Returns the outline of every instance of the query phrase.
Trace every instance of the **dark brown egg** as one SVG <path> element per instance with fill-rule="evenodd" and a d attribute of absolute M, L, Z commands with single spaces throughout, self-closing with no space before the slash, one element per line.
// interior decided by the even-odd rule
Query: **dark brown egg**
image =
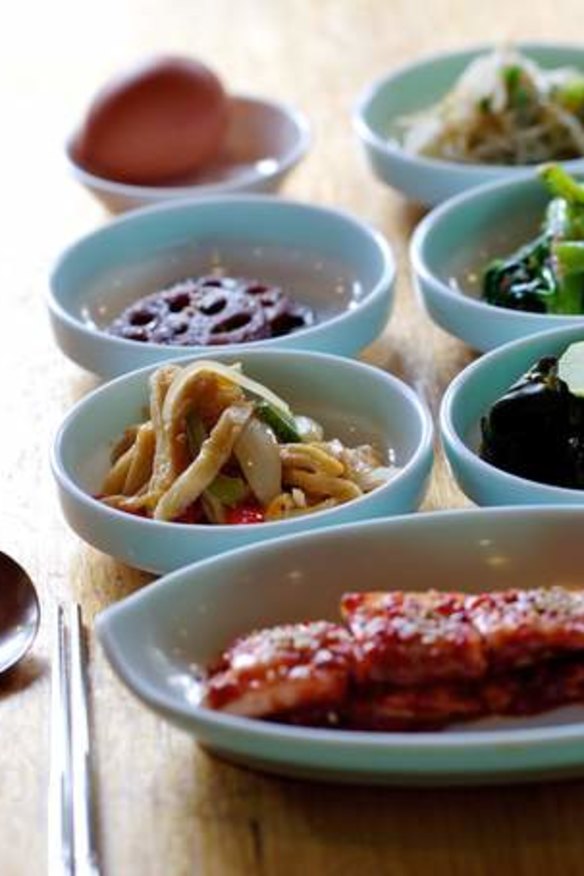
<path fill-rule="evenodd" d="M 228 113 L 228 102 L 221 82 L 209 68 L 194 60 L 178 57 L 164 57 L 151 60 L 115 78 L 96 94 L 85 119 L 73 141 L 71 152 L 74 161 L 95 175 L 118 181 L 148 185 L 171 183 L 189 176 L 218 155 L 225 135 Z"/>

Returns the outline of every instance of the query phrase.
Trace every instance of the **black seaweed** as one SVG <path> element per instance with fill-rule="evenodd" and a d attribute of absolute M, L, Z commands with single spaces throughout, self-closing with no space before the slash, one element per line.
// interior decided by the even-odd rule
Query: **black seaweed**
<path fill-rule="evenodd" d="M 584 399 L 571 393 L 566 384 L 557 375 L 558 360 L 554 357 L 546 357 L 541 359 L 495 403 L 481 422 L 482 441 L 480 451 L 481 457 L 498 468 L 527 479 L 556 486 L 584 489 Z"/>

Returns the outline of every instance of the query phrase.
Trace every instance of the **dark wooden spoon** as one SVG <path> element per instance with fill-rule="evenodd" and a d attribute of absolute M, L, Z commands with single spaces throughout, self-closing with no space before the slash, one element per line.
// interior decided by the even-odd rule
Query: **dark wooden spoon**
<path fill-rule="evenodd" d="M 0 551 L 0 673 L 5 672 L 12 667 L 24 656 L 31 646 L 36 636 L 40 621 L 40 606 L 35 588 L 29 576 L 16 561 L 4 553 Z"/>

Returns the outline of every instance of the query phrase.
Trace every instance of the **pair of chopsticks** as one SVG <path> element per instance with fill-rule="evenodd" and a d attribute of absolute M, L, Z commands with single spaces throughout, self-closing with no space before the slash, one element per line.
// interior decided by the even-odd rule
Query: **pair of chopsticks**
<path fill-rule="evenodd" d="M 87 662 L 80 605 L 72 604 L 67 612 L 60 604 L 55 615 L 51 692 L 51 765 L 49 787 L 49 876 L 99 876 L 99 869 L 93 812 L 87 682 Z"/>

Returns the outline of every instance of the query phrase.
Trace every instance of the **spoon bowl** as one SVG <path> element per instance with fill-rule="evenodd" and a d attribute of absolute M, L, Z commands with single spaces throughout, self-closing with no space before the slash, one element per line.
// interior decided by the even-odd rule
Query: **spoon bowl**
<path fill-rule="evenodd" d="M 36 636 L 40 621 L 40 606 L 37 594 L 31 579 L 21 566 L 7 554 L 0 552 L 0 673 L 7 671 L 20 661 L 30 648 Z"/>

